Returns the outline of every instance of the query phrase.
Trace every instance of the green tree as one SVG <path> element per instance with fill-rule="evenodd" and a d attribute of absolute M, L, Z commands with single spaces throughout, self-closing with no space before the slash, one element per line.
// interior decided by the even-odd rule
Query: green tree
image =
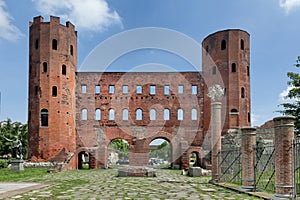
<path fill-rule="evenodd" d="M 299 73 L 292 72 L 288 72 L 287 75 L 290 80 L 289 79 L 288 84 L 291 88 L 285 98 L 288 99 L 292 100 L 292 101 L 285 103 L 280 104 L 283 108 L 283 110 L 277 111 L 285 115 L 289 115 L 294 116 L 296 117 L 295 126 L 295 134 L 299 135 L 300 133 L 300 77 Z M 300 67 L 300 56 L 298 56 L 295 66 L 298 68 Z"/>
<path fill-rule="evenodd" d="M 22 153 L 24 158 L 26 158 L 28 144 L 27 135 L 28 133 L 27 124 L 23 124 L 20 122 L 12 122 L 10 118 L 5 121 L 1 122 L 0 127 L 0 156 L 8 155 L 12 155 L 13 153 L 13 148 L 12 150 L 13 145 L 13 141 L 17 138 L 21 141 L 22 145 Z"/>
<path fill-rule="evenodd" d="M 111 141 L 108 147 L 114 149 L 116 153 L 118 153 L 120 159 L 125 160 L 129 159 L 128 158 L 128 153 L 129 147 L 128 143 L 124 141 L 121 139 L 115 139 Z"/>

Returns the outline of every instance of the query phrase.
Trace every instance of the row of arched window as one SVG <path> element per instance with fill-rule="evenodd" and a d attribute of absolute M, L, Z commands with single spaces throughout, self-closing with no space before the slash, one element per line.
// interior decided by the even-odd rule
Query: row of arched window
<path fill-rule="evenodd" d="M 57 50 L 58 48 L 58 41 L 55 39 L 53 39 L 52 42 L 52 50 Z M 36 50 L 39 49 L 39 41 L 37 38 L 35 41 L 35 48 Z M 70 49 L 69 49 L 71 57 L 72 55 L 73 57 L 73 50 L 74 52 L 73 47 L 73 45 L 70 45 Z"/>
<path fill-rule="evenodd" d="M 231 66 L 231 72 L 235 73 L 236 71 L 237 73 L 237 68 L 236 63 L 232 63 Z M 215 67 L 217 66 L 213 66 L 212 69 L 212 74 L 215 75 L 216 75 L 217 68 Z M 250 70 L 248 65 L 247 68 L 247 76 L 250 76 Z"/>
<path fill-rule="evenodd" d="M 221 43 L 221 50 L 226 50 L 227 46 L 227 44 L 226 40 L 222 40 Z M 243 50 L 244 50 L 245 46 L 244 40 L 242 38 L 240 41 L 240 49 Z M 209 50 L 209 46 L 207 44 L 206 48 L 206 52 L 207 54 Z"/>
<path fill-rule="evenodd" d="M 135 112 L 135 120 L 143 120 L 143 110 L 141 109 L 137 109 Z M 129 110 L 127 109 L 123 109 L 122 112 L 122 119 L 123 121 L 127 121 L 129 118 Z M 184 117 L 184 113 L 183 109 L 178 109 L 177 112 L 177 120 L 182 121 Z M 87 120 L 88 118 L 88 110 L 84 108 L 81 112 L 81 120 Z M 115 110 L 113 109 L 109 109 L 108 112 L 109 120 L 115 120 Z M 164 109 L 164 111 L 163 116 L 164 120 L 170 120 L 170 110 L 168 109 Z M 191 112 L 191 120 L 196 120 L 198 119 L 197 114 L 197 109 L 192 109 Z M 150 120 L 152 121 L 156 120 L 156 111 L 155 109 L 151 109 L 150 112 Z M 101 120 L 101 108 L 100 110 L 99 108 L 95 110 L 95 120 Z"/>
<path fill-rule="evenodd" d="M 45 73 L 47 73 L 48 69 L 48 65 L 47 62 L 43 62 L 42 68 L 42 72 Z M 66 65 L 63 64 L 61 67 L 61 73 L 62 75 L 66 75 L 67 73 L 67 69 Z"/>

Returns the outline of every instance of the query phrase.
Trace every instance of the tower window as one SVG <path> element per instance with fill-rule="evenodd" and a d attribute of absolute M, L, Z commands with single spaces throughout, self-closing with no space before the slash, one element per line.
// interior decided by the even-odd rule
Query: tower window
<path fill-rule="evenodd" d="M 54 39 L 52 41 L 52 48 L 53 50 L 57 50 L 57 41 L 58 40 Z"/>
<path fill-rule="evenodd" d="M 48 126 L 48 114 L 49 114 L 47 109 L 42 109 L 40 115 L 41 113 L 41 126 Z"/>
<path fill-rule="evenodd" d="M 206 49 L 206 56 L 208 54 L 209 48 L 207 44 Z"/>
<path fill-rule="evenodd" d="M 43 72 L 46 73 L 47 71 L 47 63 L 45 61 L 43 64 Z"/>
<path fill-rule="evenodd" d="M 82 121 L 83 120 L 87 120 L 87 109 L 83 108 L 85 109 L 82 109 L 81 116 Z"/>
<path fill-rule="evenodd" d="M 37 38 L 35 41 L 35 49 L 37 50 L 39 47 L 39 40 Z"/>
<path fill-rule="evenodd" d="M 249 111 L 248 113 L 248 121 L 250 124 L 251 120 L 251 116 Z"/>
<path fill-rule="evenodd" d="M 231 68 L 232 70 L 230 71 L 235 72 L 236 72 L 236 64 L 234 63 L 233 62 Z"/>
<path fill-rule="evenodd" d="M 183 109 L 178 109 L 177 115 L 177 119 L 181 121 L 183 120 Z"/>
<path fill-rule="evenodd" d="M 136 120 L 142 120 L 142 110 L 141 109 L 137 109 L 136 112 Z"/>
<path fill-rule="evenodd" d="M 164 88 L 164 95 L 170 95 L 170 86 L 169 85 L 165 85 Z"/>
<path fill-rule="evenodd" d="M 241 42 L 240 45 L 242 46 L 240 46 L 242 51 L 243 49 L 244 51 L 244 40 L 242 38 L 240 42 Z"/>
<path fill-rule="evenodd" d="M 70 55 L 74 56 L 73 55 L 73 45 L 70 45 Z"/>
<path fill-rule="evenodd" d="M 151 109 L 150 112 L 150 119 L 151 121 L 156 120 L 156 110 L 155 109 Z"/>
<path fill-rule="evenodd" d="M 238 110 L 236 109 L 231 109 L 230 114 L 238 114 Z"/>
<path fill-rule="evenodd" d="M 250 69 L 248 65 L 247 68 L 247 76 L 250 76 Z"/>
<path fill-rule="evenodd" d="M 101 111 L 98 107 L 95 111 L 95 120 L 101 120 Z"/>
<path fill-rule="evenodd" d="M 226 40 L 222 40 L 221 43 L 221 50 L 225 50 L 226 48 Z"/>
<path fill-rule="evenodd" d="M 54 86 L 52 88 L 52 96 L 55 97 L 57 96 L 57 88 L 58 87 Z"/>
<path fill-rule="evenodd" d="M 62 75 L 66 75 L 66 65 L 62 65 Z"/>
<path fill-rule="evenodd" d="M 242 86 L 241 91 L 241 98 L 245 98 L 245 90 Z"/>

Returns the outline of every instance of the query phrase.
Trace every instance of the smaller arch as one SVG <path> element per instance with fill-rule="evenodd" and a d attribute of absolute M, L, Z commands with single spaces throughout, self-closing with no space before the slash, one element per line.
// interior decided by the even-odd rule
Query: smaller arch
<path fill-rule="evenodd" d="M 222 40 L 221 43 L 221 50 L 225 50 L 227 45 L 226 42 L 226 40 Z"/>
<path fill-rule="evenodd" d="M 170 110 L 168 109 L 164 109 L 164 120 L 170 120 Z"/>
<path fill-rule="evenodd" d="M 193 120 L 197 120 L 198 116 L 197 118 L 197 109 L 193 108 L 191 111 L 191 119 Z"/>
<path fill-rule="evenodd" d="M 58 43 L 56 39 L 53 39 L 52 42 L 52 48 L 53 50 L 57 50 Z"/>
<path fill-rule="evenodd" d="M 85 151 L 82 151 L 78 153 L 78 169 L 90 169 L 90 162 L 91 158 L 90 160 L 90 155 L 89 153 Z"/>
<path fill-rule="evenodd" d="M 231 109 L 230 114 L 238 114 L 239 113 L 237 109 L 233 108 L 235 109 Z"/>

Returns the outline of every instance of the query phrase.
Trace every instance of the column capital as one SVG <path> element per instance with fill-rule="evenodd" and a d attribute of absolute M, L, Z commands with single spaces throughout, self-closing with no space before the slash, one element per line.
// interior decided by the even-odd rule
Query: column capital
<path fill-rule="evenodd" d="M 217 84 L 214 85 L 210 87 L 209 87 L 207 96 L 214 102 L 219 101 L 221 101 L 224 96 L 224 88 L 221 86 Z"/>

